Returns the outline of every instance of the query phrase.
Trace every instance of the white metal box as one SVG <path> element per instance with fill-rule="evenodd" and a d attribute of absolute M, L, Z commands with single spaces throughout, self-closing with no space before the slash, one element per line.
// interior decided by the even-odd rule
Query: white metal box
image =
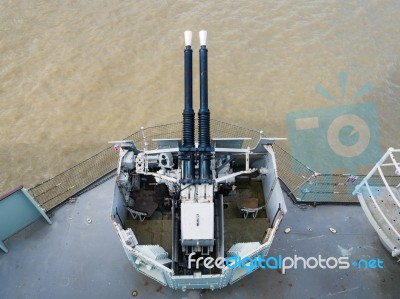
<path fill-rule="evenodd" d="M 188 202 L 186 203 L 182 203 L 181 208 L 181 229 L 182 245 L 189 246 L 209 246 L 213 244 L 214 236 L 214 203 L 204 203 Z"/>

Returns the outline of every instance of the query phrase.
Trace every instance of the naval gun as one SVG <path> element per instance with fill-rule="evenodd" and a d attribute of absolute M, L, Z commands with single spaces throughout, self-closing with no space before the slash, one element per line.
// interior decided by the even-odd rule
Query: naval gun
<path fill-rule="evenodd" d="M 152 140 L 153 147 L 149 148 L 149 141 L 142 129 L 143 140 L 126 140 L 114 142 L 119 152 L 117 174 L 111 218 L 122 245 L 134 268 L 164 285 L 176 289 L 219 289 L 234 283 L 257 269 L 259 265 L 252 263 L 251 268 L 233 264 L 231 259 L 255 259 L 267 255 L 282 218 L 287 211 L 278 177 L 275 157 L 273 149 L 274 139 L 259 135 L 259 140 L 253 147 L 243 146 L 249 138 L 241 136 L 218 137 L 212 127 L 208 102 L 208 64 L 207 31 L 200 31 L 199 68 L 200 83 L 199 108 L 197 116 L 199 137 L 195 138 L 196 124 L 193 106 L 193 67 L 192 32 L 186 31 L 184 35 L 184 103 L 181 138 L 165 138 L 170 134 Z M 255 219 L 246 219 L 250 214 Z M 142 149 L 136 144 L 144 144 Z"/>

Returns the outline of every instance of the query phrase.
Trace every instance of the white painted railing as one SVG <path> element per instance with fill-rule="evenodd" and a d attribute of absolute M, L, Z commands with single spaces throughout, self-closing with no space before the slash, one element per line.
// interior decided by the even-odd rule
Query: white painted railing
<path fill-rule="evenodd" d="M 372 200 L 374 208 L 373 210 L 377 211 L 381 218 L 388 227 L 395 235 L 398 241 L 400 238 L 400 231 L 395 227 L 393 218 L 392 221 L 388 218 L 389 214 L 381 208 L 381 206 L 376 195 L 376 188 L 371 188 L 369 181 L 373 176 L 380 177 L 382 184 L 378 187 L 385 188 L 389 195 L 388 200 L 393 201 L 400 209 L 400 204 L 399 200 L 393 191 L 393 188 L 399 189 L 400 185 L 394 186 L 390 186 L 383 172 L 383 167 L 388 168 L 392 168 L 394 174 L 400 176 L 400 164 L 395 157 L 395 153 L 400 153 L 400 149 L 389 148 L 380 160 L 376 164 L 364 179 L 358 184 L 353 192 L 353 195 L 358 195 L 360 203 L 364 210 L 372 225 L 377 232 L 385 246 L 392 251 L 392 256 L 396 256 L 400 254 L 398 246 L 394 244 L 382 229 L 382 227 L 372 215 L 374 212 L 367 208 L 366 202 L 368 199 Z M 367 191 L 369 196 L 362 196 Z"/>
<path fill-rule="evenodd" d="M 375 165 L 368 174 L 361 182 L 362 183 L 358 184 L 353 192 L 353 195 L 355 195 L 359 192 L 362 187 L 366 185 L 369 179 L 378 171 L 384 184 L 388 189 L 389 185 L 382 171 L 382 167 L 393 167 L 396 169 L 395 172 L 398 175 L 400 175 L 400 163 L 396 161 L 396 160 L 393 154 L 396 153 L 400 153 L 400 149 L 389 148 L 385 154 L 382 157 Z M 400 208 L 400 204 L 397 198 L 394 197 L 395 201 Z M 390 157 L 391 162 L 387 163 L 386 162 L 385 164 L 386 160 Z"/>

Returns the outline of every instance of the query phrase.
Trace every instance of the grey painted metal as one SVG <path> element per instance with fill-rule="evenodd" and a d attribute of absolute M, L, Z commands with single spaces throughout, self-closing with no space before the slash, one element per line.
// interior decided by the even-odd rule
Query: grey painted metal
<path fill-rule="evenodd" d="M 382 246 L 378 237 L 359 206 L 337 206 L 299 207 L 294 205 L 286 198 L 288 213 L 283 219 L 270 250 L 269 256 L 291 256 L 295 254 L 307 257 L 322 254 L 326 256 L 340 256 L 347 255 L 354 260 L 365 258 L 379 258 L 383 260 L 384 269 L 358 269 L 353 267 L 341 270 L 317 269 L 289 269 L 285 275 L 276 270 L 259 270 L 226 289 L 211 291 L 176 291 L 161 285 L 135 271 L 126 257 L 109 220 L 109 211 L 114 190 L 114 182 L 110 180 L 52 211 L 51 219 L 54 225 L 48 226 L 46 222 L 40 220 L 9 238 L 6 242 L 11 251 L 7 254 L 0 253 L 0 298 L 28 298 L 32 299 L 53 298 L 133 298 L 132 293 L 137 294 L 137 298 L 300 298 L 398 298 L 399 291 L 400 267 Z M 287 234 L 283 232 L 286 227 L 291 227 L 291 232 Z M 334 234 L 328 230 L 333 226 L 338 233 Z M 87 216 L 92 219 L 91 225 L 86 222 Z"/>
<path fill-rule="evenodd" d="M 224 201 L 223 196 L 221 193 L 217 199 L 217 207 L 216 228 L 216 234 L 217 238 L 216 247 L 216 254 L 217 258 L 219 257 L 223 258 L 224 256 L 224 240 L 225 242 L 224 235 L 225 235 L 224 228 Z"/>
<path fill-rule="evenodd" d="M 252 138 L 212 138 L 212 143 L 214 148 L 232 148 L 241 149 L 243 144 L 244 139 L 245 140 L 249 140 Z"/>
<path fill-rule="evenodd" d="M 139 245 L 132 240 L 136 239 L 134 227 L 125 229 L 126 211 L 124 200 L 125 189 L 116 187 L 111 217 L 115 228 L 127 256 L 134 268 L 143 274 L 154 279 L 162 285 L 181 290 L 194 289 L 220 289 L 236 282 L 250 273 L 244 269 L 229 269 L 226 265 L 221 274 L 203 275 L 199 272 L 192 275 L 178 275 L 171 266 L 176 262 L 176 249 L 168 248 L 162 249 L 173 253 L 164 264 L 153 253 L 148 251 L 149 246 L 143 247 L 144 243 Z M 224 148 L 224 152 L 234 152 L 241 153 L 245 160 L 246 170 L 230 174 L 217 179 L 223 181 L 229 177 L 233 177 L 243 173 L 250 173 L 258 169 L 260 171 L 264 198 L 261 208 L 265 207 L 267 216 L 272 222 L 272 229 L 263 243 L 252 242 L 252 250 L 231 250 L 240 258 L 254 258 L 258 255 L 263 256 L 267 255 L 282 217 L 287 211 L 286 205 L 278 177 L 275 156 L 271 144 L 267 143 L 267 139 L 260 138 L 258 144 L 253 150 L 252 155 L 256 153 L 263 154 L 253 157 L 251 162 L 253 169 L 249 169 L 250 159 L 250 149 L 243 150 Z M 203 210 L 195 203 L 185 203 L 185 207 L 181 207 L 182 212 L 181 217 L 181 239 L 182 245 L 189 246 L 197 245 L 206 246 L 211 246 L 213 242 L 212 234 L 214 233 L 213 221 L 214 217 L 214 205 L 210 203 L 202 203 Z M 196 231 L 195 227 L 191 227 L 184 221 L 194 219 L 194 213 L 198 213 L 202 219 L 207 219 L 206 215 L 211 217 L 211 223 L 202 221 L 209 230 Z M 166 152 L 167 148 L 160 150 L 152 150 L 151 153 Z M 245 248 L 247 243 L 233 244 Z M 122 170 L 122 157 L 117 171 Z M 121 183 L 118 173 L 116 186 Z M 162 261 L 168 258 L 163 256 Z M 219 148 L 214 148 L 217 153 Z M 268 227 L 266 222 L 265 231 Z M 175 149 L 168 149 L 174 152 Z M 147 175 L 153 172 L 146 172 Z M 191 233 L 196 232 L 195 236 Z"/>
<path fill-rule="evenodd" d="M 51 223 L 45 212 L 37 203 L 27 191 L 26 189 L 21 186 L 1 197 L 0 202 L 0 248 L 5 252 L 9 252 L 3 241 L 30 224 L 40 218 L 44 218 L 50 225 Z"/>

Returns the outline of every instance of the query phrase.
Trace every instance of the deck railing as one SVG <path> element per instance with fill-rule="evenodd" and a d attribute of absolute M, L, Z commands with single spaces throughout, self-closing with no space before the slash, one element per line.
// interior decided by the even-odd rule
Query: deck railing
<path fill-rule="evenodd" d="M 290 190 L 290 194 L 294 200 L 305 203 L 356 203 L 358 199 L 350 194 L 361 177 L 354 180 L 350 175 L 341 175 L 319 174 L 314 171 L 290 155 L 284 142 L 275 144 L 274 149 L 277 161 L 279 177 Z M 110 146 L 74 166 L 51 178 L 29 189 L 29 191 L 43 208 L 48 211 L 72 197 L 116 169 L 118 156 L 113 147 Z M 125 140 L 133 140 L 140 151 L 145 148 L 156 149 L 155 139 L 180 139 L 182 134 L 182 123 L 178 122 L 165 125 L 144 128 L 126 137 Z M 260 137 L 265 137 L 262 132 L 215 120 L 211 120 L 211 137 L 242 137 L 251 138 L 244 140 L 242 148 L 255 147 Z"/>
<path fill-rule="evenodd" d="M 393 257 L 400 255 L 400 228 L 399 224 L 400 192 L 400 161 L 400 149 L 389 148 L 368 174 L 356 187 L 353 194 L 358 196 L 359 200 L 364 211 L 371 224 L 377 232 L 381 240 L 391 252 Z"/>
<path fill-rule="evenodd" d="M 400 162 L 397 162 L 395 155 L 396 153 L 400 153 L 400 149 L 389 148 L 379 161 L 375 165 L 362 181 L 358 184 L 353 192 L 353 195 L 356 195 L 363 186 L 367 186 L 370 179 L 375 176 L 376 177 L 378 176 L 382 182 L 385 187 L 390 190 L 391 182 L 387 178 L 384 173 L 383 167 L 388 168 L 392 168 L 392 173 L 396 175 L 395 177 L 400 176 Z M 398 199 L 392 194 L 391 194 L 395 200 L 398 206 L 400 207 L 400 203 Z M 399 188 L 399 185 L 396 185 L 396 188 Z M 385 162 L 389 159 L 390 158 L 389 162 Z M 377 174 L 378 171 L 379 176 Z"/>

